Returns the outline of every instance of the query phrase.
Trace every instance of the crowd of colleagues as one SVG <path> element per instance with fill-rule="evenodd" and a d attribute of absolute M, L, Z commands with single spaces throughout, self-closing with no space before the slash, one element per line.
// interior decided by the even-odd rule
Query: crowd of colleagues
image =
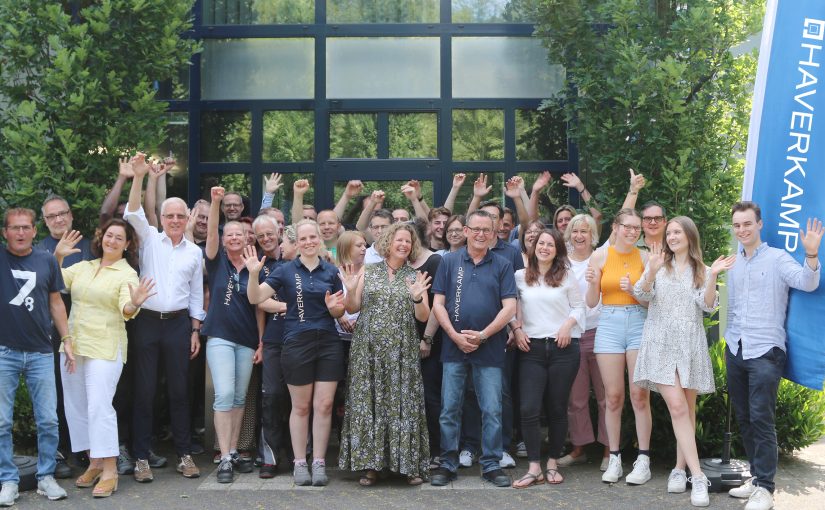
<path fill-rule="evenodd" d="M 379 484 L 383 472 L 401 476 L 410 484 L 448 485 L 462 468 L 479 463 L 483 480 L 500 488 L 564 483 L 563 468 L 587 461 L 585 446 L 597 442 L 603 447 L 602 482 L 638 485 L 650 481 L 651 390 L 661 394 L 669 410 L 676 439 L 676 463 L 667 480 L 667 493 L 689 492 L 692 505 L 707 506 L 709 481 L 700 469 L 695 438 L 696 396 L 716 390 L 702 318 L 718 306 L 717 279 L 727 271 L 729 294 L 727 341 L 728 386 L 754 478 L 729 493 L 748 500 L 746 510 L 771 509 L 777 460 L 774 406 L 787 350 L 784 324 L 789 288 L 812 292 L 819 284 L 822 222 L 811 218 L 799 237 L 806 256 L 803 264 L 761 241 L 761 211 L 752 201 L 732 205 L 732 228 L 740 248 L 705 265 L 697 226 L 686 215 L 670 218 L 656 201 L 635 207 L 646 178 L 630 170 L 630 187 L 621 210 L 607 223 L 578 176 L 564 173 L 561 184 L 577 191 L 588 207 L 585 212 L 562 204 L 551 218 L 538 218 L 539 198 L 552 177 L 546 172 L 538 176 L 529 195 L 520 176 L 507 180 L 504 191 L 515 209 L 485 199 L 492 189 L 483 173 L 475 182 L 467 210 L 454 203 L 466 176 L 457 173 L 445 205 L 429 208 L 415 179 L 401 187 L 413 210 L 384 208 L 382 190 L 365 196 L 356 225 L 341 224 L 345 211 L 364 189 L 360 181 L 349 181 L 336 207 L 319 211 L 303 203 L 309 182 L 294 181 L 290 222 L 271 203 L 284 182 L 276 173 L 265 179 L 265 192 L 258 217 L 250 218 L 247 198 L 218 186 L 190 209 L 180 197 L 165 198 L 165 172 L 175 161 L 151 161 L 142 153 L 120 161 L 118 178 L 101 208 L 100 225 L 90 242 L 72 227 L 72 212 L 66 199 L 52 195 L 42 206 L 42 218 L 50 232 L 36 247 L 36 212 L 14 207 L 4 211 L 5 248 L 0 251 L 0 317 L 6 326 L 0 337 L 0 506 L 12 506 L 18 495 L 19 474 L 12 461 L 12 416 L 18 381 L 24 375 L 33 403 L 38 435 L 38 492 L 55 501 L 68 495 L 56 481 L 69 453 L 85 453 L 89 465 L 73 484 L 103 498 L 117 491 L 119 475 L 132 474 L 137 482 L 152 482 L 154 469 L 167 462 L 152 452 L 159 373 L 162 369 L 178 473 L 187 478 L 199 477 L 191 431 L 203 397 L 203 359 L 212 379 L 217 481 L 227 484 L 258 466 L 260 478 L 271 478 L 288 463 L 296 485 L 326 486 L 327 449 L 333 429 L 339 436 L 338 467 L 360 473 L 360 486 Z M 636 426 L 637 457 L 626 477 L 620 451 L 622 414 L 628 389 Z M 512 478 L 504 469 L 515 467 L 514 455 L 528 459 L 528 471 Z M 597 404 L 597 424 L 590 420 L 591 389 Z M 118 205 L 119 194 L 131 180 L 127 203 Z"/>

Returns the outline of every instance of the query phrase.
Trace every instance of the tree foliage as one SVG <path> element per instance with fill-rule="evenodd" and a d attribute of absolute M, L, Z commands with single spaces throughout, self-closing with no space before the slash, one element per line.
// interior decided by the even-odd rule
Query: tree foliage
<path fill-rule="evenodd" d="M 760 29 L 764 8 L 761 0 L 699 0 L 687 2 L 656 0 L 548 0 L 539 6 L 537 34 L 544 39 L 551 61 L 565 65 L 567 87 L 547 105 L 562 109 L 571 123 L 569 133 L 581 152 L 582 166 L 597 179 L 601 192 L 597 195 L 608 217 L 620 206 L 628 180 L 628 167 L 643 173 L 649 180 L 638 201 L 656 200 L 665 206 L 670 217 L 681 214 L 691 216 L 700 228 L 707 260 L 726 250 L 728 242 L 729 207 L 737 198 L 742 172 L 755 67 L 754 55 L 734 56 L 730 50 Z"/>
<path fill-rule="evenodd" d="M 116 178 L 118 156 L 137 148 L 150 150 L 160 146 L 165 137 L 167 104 L 156 100 L 155 83 L 173 79 L 197 49 L 196 42 L 180 37 L 191 25 L 192 0 L 103 0 L 92 2 L 44 2 L 40 0 L 0 0 L 0 148 L 0 207 L 25 206 L 37 209 L 49 193 L 64 195 L 73 207 L 77 227 L 90 234 L 106 189 Z"/>

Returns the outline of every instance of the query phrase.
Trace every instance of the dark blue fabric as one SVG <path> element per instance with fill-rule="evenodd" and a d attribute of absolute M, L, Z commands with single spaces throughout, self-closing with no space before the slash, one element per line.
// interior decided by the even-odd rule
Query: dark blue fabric
<path fill-rule="evenodd" d="M 43 250 L 34 249 L 29 255 L 22 257 L 14 256 L 4 246 L 0 251 L 0 321 L 3 325 L 0 332 L 0 344 L 21 351 L 45 353 L 53 353 L 51 338 L 51 319 L 49 295 L 54 292 L 59 292 L 65 288 L 60 269 L 54 256 Z"/>
<path fill-rule="evenodd" d="M 503 241 L 499 239 L 494 247 L 490 250 L 495 254 L 500 256 L 511 262 L 515 271 L 525 268 L 523 258 L 519 249 L 511 244 Z"/>
<path fill-rule="evenodd" d="M 323 260 L 319 260 L 318 266 L 310 272 L 301 262 L 299 257 L 292 261 L 284 263 L 265 279 L 265 283 L 274 289 L 287 304 L 287 312 L 285 318 L 284 343 L 303 332 L 314 330 L 325 330 L 337 335 L 334 318 L 330 315 L 324 299 L 327 291 L 332 294 L 342 290 L 342 283 L 338 275 L 337 267 Z"/>
<path fill-rule="evenodd" d="M 517 292 L 513 267 L 511 262 L 489 251 L 477 266 L 464 247 L 457 251 L 445 254 L 432 285 L 433 293 L 445 295 L 445 308 L 455 331 L 468 330 L 480 331 L 491 323 L 502 308 L 502 300 L 506 298 L 517 298 Z M 442 362 L 463 362 L 468 361 L 476 365 L 503 367 L 505 358 L 506 331 L 504 327 L 475 351 L 468 354 L 462 353 L 445 332 L 442 353 Z"/>
<path fill-rule="evenodd" d="M 222 338 L 253 349 L 257 349 L 258 343 L 258 336 L 255 307 L 249 303 L 247 295 L 247 286 L 249 274 L 245 267 L 238 273 L 221 247 L 214 259 L 205 258 L 205 263 L 210 293 L 210 300 L 205 321 L 202 330 L 202 335 Z"/>
<path fill-rule="evenodd" d="M 91 245 L 89 240 L 84 238 L 74 247 L 81 250 L 79 253 L 72 254 L 64 258 L 63 264 L 62 268 L 67 268 L 78 262 L 89 260 L 93 260 L 95 258 L 91 252 Z M 49 235 L 39 242 L 35 247 L 37 249 L 44 250 L 51 254 L 53 254 L 59 240 Z"/>
<path fill-rule="evenodd" d="M 278 314 L 266 314 L 265 328 L 262 339 L 263 343 L 268 344 L 282 344 L 284 332 L 284 315 Z M 263 269 L 259 275 L 260 281 L 264 282 L 266 278 L 279 267 L 284 261 L 271 259 L 267 258 Z M 277 291 L 271 299 L 280 300 Z"/>

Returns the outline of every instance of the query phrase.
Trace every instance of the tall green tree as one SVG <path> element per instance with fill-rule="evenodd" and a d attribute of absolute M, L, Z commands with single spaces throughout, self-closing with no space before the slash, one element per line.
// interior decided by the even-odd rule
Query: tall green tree
<path fill-rule="evenodd" d="M 116 177 L 118 156 L 135 149 L 151 150 L 159 146 L 166 135 L 165 102 L 156 100 L 155 84 L 174 78 L 198 49 L 197 43 L 182 36 L 191 26 L 192 0 L 115 0 L 44 2 L 40 0 L 0 0 L 0 136 L 0 207 L 25 206 L 37 209 L 47 195 L 53 193 L 63 195 L 71 202 L 77 227 L 89 234 L 95 226 L 99 207 L 107 188 Z"/>
<path fill-rule="evenodd" d="M 737 199 L 742 173 L 755 68 L 755 55 L 736 56 L 730 51 L 760 29 L 765 6 L 762 0 L 696 0 L 689 2 L 654 0 L 547 0 L 539 6 L 537 34 L 545 41 L 551 61 L 565 65 L 568 87 L 552 100 L 552 106 L 562 108 L 571 124 L 569 134 L 578 145 L 584 169 L 594 176 L 601 190 L 598 197 L 608 218 L 621 205 L 628 182 L 628 167 L 646 175 L 648 184 L 639 197 L 639 204 L 654 199 L 664 204 L 670 217 L 680 214 L 691 216 L 701 230 L 707 260 L 717 256 L 728 247 L 729 206 Z"/>

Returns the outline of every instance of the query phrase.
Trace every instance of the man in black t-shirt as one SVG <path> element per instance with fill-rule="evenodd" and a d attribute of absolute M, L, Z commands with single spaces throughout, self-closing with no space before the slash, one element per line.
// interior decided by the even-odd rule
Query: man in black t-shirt
<path fill-rule="evenodd" d="M 46 495 L 50 500 L 64 499 L 67 493 L 54 481 L 55 458 L 58 442 L 57 403 L 51 331 L 53 322 L 65 346 L 67 368 L 70 373 L 74 371 L 74 360 L 65 307 L 59 293 L 65 286 L 55 257 L 41 250 L 33 250 L 32 242 L 36 234 L 34 210 L 18 208 L 7 210 L 4 216 L 4 234 L 7 244 L 0 252 L 0 321 L 4 325 L 0 332 L 0 484 L 0 506 L 11 506 L 17 497 L 19 473 L 14 463 L 11 439 L 15 397 L 20 376 L 24 375 L 31 398 L 38 432 L 38 493 Z"/>

